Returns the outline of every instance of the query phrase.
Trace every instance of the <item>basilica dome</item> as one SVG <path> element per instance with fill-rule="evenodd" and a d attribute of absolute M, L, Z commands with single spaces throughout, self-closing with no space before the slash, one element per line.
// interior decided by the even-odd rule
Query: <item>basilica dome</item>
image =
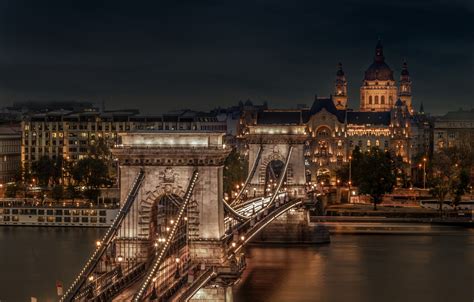
<path fill-rule="evenodd" d="M 387 80 L 394 81 L 393 72 L 389 66 L 385 62 L 383 52 L 383 46 L 379 40 L 376 47 L 374 61 L 365 72 L 364 80 L 369 81 L 373 81 L 378 80 L 385 81 Z"/>

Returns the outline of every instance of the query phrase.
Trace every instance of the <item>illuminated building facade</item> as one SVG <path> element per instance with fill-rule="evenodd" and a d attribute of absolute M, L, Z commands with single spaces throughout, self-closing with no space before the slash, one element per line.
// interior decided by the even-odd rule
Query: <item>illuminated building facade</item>
<path fill-rule="evenodd" d="M 349 156 L 357 145 L 362 151 L 370 150 L 373 146 L 389 152 L 407 164 L 407 173 L 410 174 L 410 166 L 417 166 L 413 159 L 421 154 L 429 154 L 432 129 L 431 124 L 420 107 L 420 112 L 415 112 L 412 107 L 411 81 L 406 62 L 403 65 L 398 88 L 395 81 L 393 72 L 385 62 L 382 45 L 380 41 L 376 45 L 374 62 L 370 66 L 365 73 L 360 92 L 360 109 L 356 111 L 348 108 L 347 82 L 341 64 L 339 64 L 334 85 L 334 96 L 326 97 L 316 97 L 311 107 L 307 108 L 293 110 L 267 110 L 256 112 L 257 118 L 254 122 L 267 125 L 271 124 L 277 128 L 286 125 L 305 125 L 307 138 L 304 151 L 307 173 L 313 181 L 322 177 L 335 181 L 335 171 L 342 165 L 350 160 Z"/>
<path fill-rule="evenodd" d="M 18 124 L 5 123 L 7 124 L 0 124 L 0 185 L 2 185 L 13 180 L 17 174 L 19 169 L 20 162 L 21 148 L 20 150 L 21 142 L 21 132 Z"/>
<path fill-rule="evenodd" d="M 197 130 L 226 132 L 226 121 L 219 121 L 215 115 L 210 113 L 204 113 L 187 110 L 178 111 L 158 116 L 141 116 L 137 110 L 107 111 L 89 108 L 78 111 L 60 110 L 29 114 L 24 117 L 22 123 L 22 138 L 21 153 L 22 163 L 27 167 L 31 167 L 31 163 L 44 156 L 54 159 L 61 157 L 67 160 L 73 161 L 86 157 L 97 140 L 104 139 L 110 147 L 116 143 L 118 133 L 139 130 L 191 131 Z"/>

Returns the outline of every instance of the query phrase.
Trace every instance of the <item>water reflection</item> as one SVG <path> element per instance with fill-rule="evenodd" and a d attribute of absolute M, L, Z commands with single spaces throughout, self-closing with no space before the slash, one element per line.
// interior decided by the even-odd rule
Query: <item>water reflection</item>
<path fill-rule="evenodd" d="M 474 253 L 473 232 L 461 231 L 455 234 L 428 236 L 387 236 L 371 235 L 359 236 L 349 235 L 333 236 L 331 244 L 317 247 L 253 247 L 248 250 L 248 269 L 234 292 L 236 302 L 251 301 L 338 301 L 364 302 L 377 301 L 472 301 L 474 294 Z"/>
<path fill-rule="evenodd" d="M 474 233 L 471 229 L 453 233 L 428 236 L 368 235 L 346 235 L 332 236 L 332 244 L 312 247 L 252 247 L 248 249 L 248 267 L 234 292 L 236 302 L 253 301 L 320 301 L 329 302 L 430 301 L 472 301 L 474 295 Z M 2 302 L 30 301 L 30 296 L 36 296 L 40 302 L 56 301 L 55 282 L 60 279 L 67 286 L 93 250 L 95 241 L 103 235 L 104 229 L 4 227 L 0 229 L 0 298 Z"/>

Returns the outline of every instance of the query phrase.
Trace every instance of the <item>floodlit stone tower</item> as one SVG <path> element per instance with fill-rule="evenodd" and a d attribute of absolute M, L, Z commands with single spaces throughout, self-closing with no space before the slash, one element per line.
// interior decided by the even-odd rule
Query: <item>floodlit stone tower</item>
<path fill-rule="evenodd" d="M 383 52 L 383 47 L 380 39 L 376 45 L 374 61 L 365 72 L 363 84 L 360 90 L 360 111 L 389 111 L 393 108 L 397 98 L 397 89 L 391 68 L 385 63 L 385 58 Z"/>
<path fill-rule="evenodd" d="M 338 69 L 336 74 L 335 87 L 333 100 L 335 105 L 338 110 L 342 110 L 346 109 L 347 105 L 347 83 L 344 72 L 342 68 L 342 64 L 340 62 L 338 65 Z"/>
<path fill-rule="evenodd" d="M 400 85 L 399 92 L 399 98 L 407 107 L 409 112 L 412 113 L 412 93 L 411 88 L 412 84 L 406 62 L 404 62 L 403 65 L 400 78 L 399 87 Z"/>

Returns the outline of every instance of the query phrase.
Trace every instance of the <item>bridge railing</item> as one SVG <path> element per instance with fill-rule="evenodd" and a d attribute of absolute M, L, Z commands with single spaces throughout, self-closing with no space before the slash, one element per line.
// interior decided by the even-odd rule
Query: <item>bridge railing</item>
<path fill-rule="evenodd" d="M 263 146 L 260 146 L 258 150 L 257 155 L 251 169 L 248 174 L 244 184 L 238 194 L 235 198 L 231 203 L 232 206 L 241 202 L 240 198 L 242 194 L 246 189 L 249 183 L 253 177 L 258 166 L 261 156 L 263 152 Z"/>
<path fill-rule="evenodd" d="M 131 188 L 123 205 L 119 211 L 112 224 L 107 231 L 102 240 L 98 242 L 98 246 L 69 288 L 59 301 L 72 301 L 93 271 L 106 251 L 108 247 L 110 247 L 114 237 L 135 200 L 144 178 L 145 172 L 141 169 L 133 183 Z"/>
<path fill-rule="evenodd" d="M 133 301 L 138 302 L 142 300 L 148 288 L 157 272 L 165 257 L 177 232 L 179 224 L 182 221 L 185 210 L 192 196 L 192 193 L 199 175 L 198 170 L 195 170 L 192 176 L 184 197 L 183 201 L 179 210 L 178 215 L 163 246 L 160 251 L 152 261 L 145 275 L 144 280 L 140 286 L 138 292 L 133 296 Z"/>
<path fill-rule="evenodd" d="M 293 149 L 293 145 L 292 147 L 290 144 L 288 153 L 287 155 L 285 164 L 282 172 L 281 173 L 279 180 L 274 192 L 271 197 L 270 201 L 267 206 L 268 206 L 272 205 L 279 193 L 281 187 L 284 181 L 287 171 L 291 157 Z"/>
<path fill-rule="evenodd" d="M 205 271 L 191 284 L 188 287 L 184 293 L 180 295 L 179 302 L 186 302 L 190 300 L 199 290 L 201 288 L 206 285 L 209 281 L 217 275 L 217 273 L 215 267 L 210 267 Z"/>
<path fill-rule="evenodd" d="M 293 208 L 302 204 L 302 199 L 296 199 L 294 200 L 290 200 L 282 204 L 276 203 L 267 207 L 257 215 L 248 220 L 237 227 L 232 234 L 226 235 L 222 240 L 229 246 L 228 257 L 230 257 L 238 251 L 266 226 L 279 216 Z M 238 235 L 238 240 L 236 240 L 234 235 Z"/>

